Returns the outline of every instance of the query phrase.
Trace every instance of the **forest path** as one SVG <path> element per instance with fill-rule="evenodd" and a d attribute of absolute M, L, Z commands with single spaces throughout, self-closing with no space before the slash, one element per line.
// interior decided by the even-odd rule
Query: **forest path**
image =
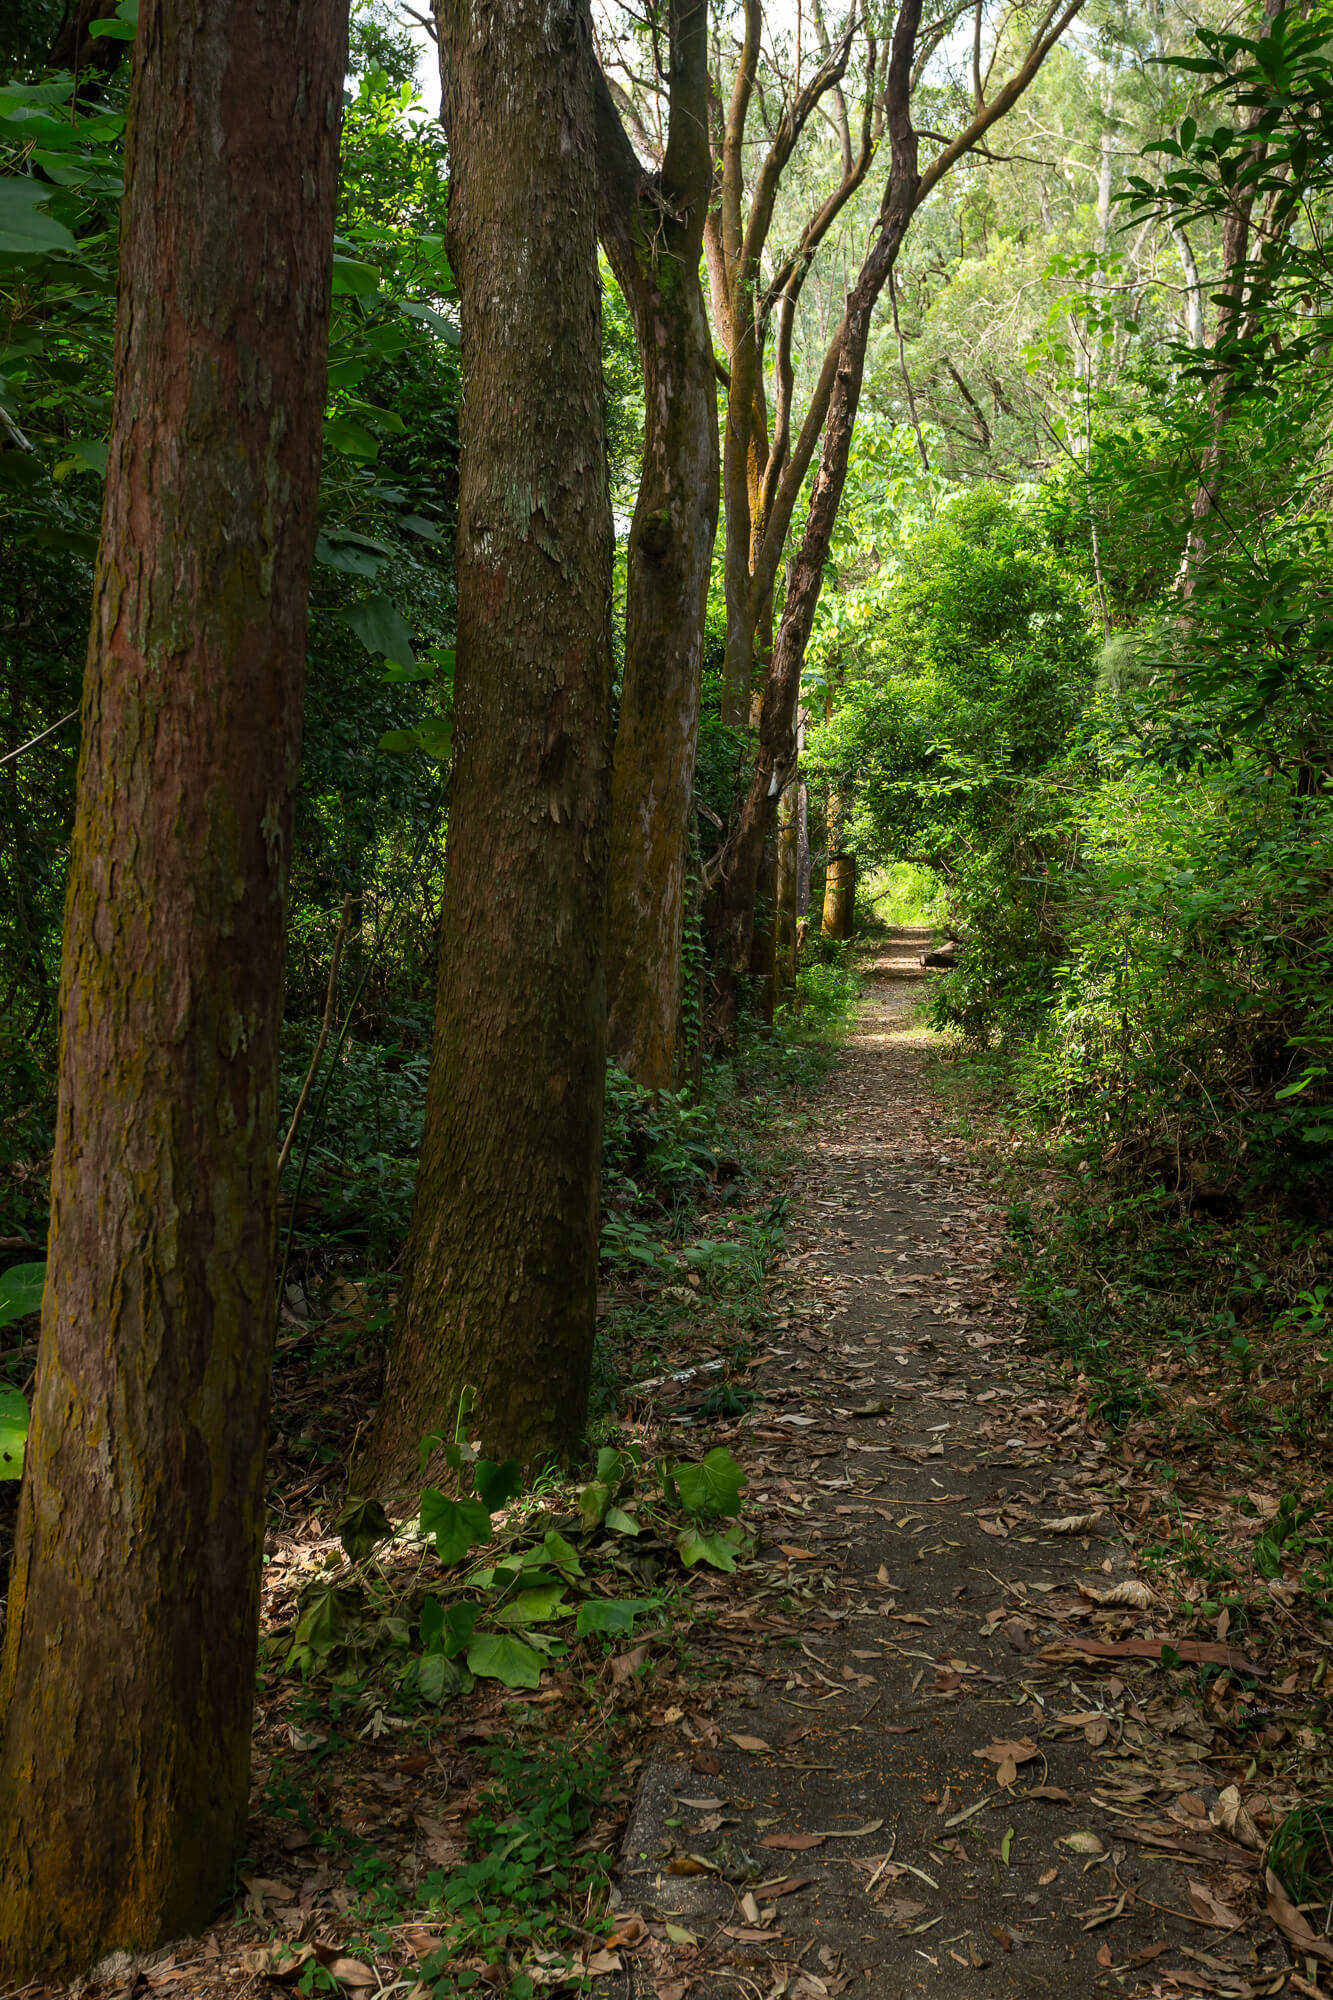
<path fill-rule="evenodd" d="M 665 1710 L 624 1847 L 618 1883 L 622 1911 L 640 1913 L 650 1927 L 618 1990 L 641 1996 L 969 1996 L 1213 1992 L 1239 1996 L 1282 1990 L 1288 1958 L 1266 1924 L 1256 1940 L 1231 1912 L 1253 1889 L 1253 1860 L 1208 1821 L 1224 1775 L 1203 1761 L 1211 1732 L 1153 1657 L 1170 1631 L 1100 1504 L 1115 1489 L 1109 1446 L 1089 1434 L 1080 1408 L 1044 1391 L 1040 1363 L 1025 1353 L 996 1263 L 1001 1234 L 980 1175 L 930 1084 L 932 1035 L 914 1023 L 926 934 L 901 932 L 862 955 L 869 986 L 854 1033 L 821 1095 L 776 1291 L 773 1350 L 754 1376 L 762 1396 L 735 1434 L 764 1533 L 742 1602 L 732 1590 L 703 1649 L 725 1664 L 715 1713 Z M 1079 1657 L 1088 1644 L 1130 1657 Z M 1120 1607 L 1096 1602 L 1123 1584 Z"/>

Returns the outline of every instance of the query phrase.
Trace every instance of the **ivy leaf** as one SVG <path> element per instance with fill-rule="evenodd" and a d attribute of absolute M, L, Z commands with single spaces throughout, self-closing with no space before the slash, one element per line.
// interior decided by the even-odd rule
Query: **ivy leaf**
<path fill-rule="evenodd" d="M 625 1634 L 631 1631 L 636 1618 L 651 1608 L 646 1601 L 633 1599 L 590 1598 L 579 1606 L 576 1622 L 576 1634 L 579 1638 L 597 1634 Z"/>
<path fill-rule="evenodd" d="M 705 1534 L 697 1527 L 688 1527 L 679 1531 L 676 1540 L 676 1548 L 685 1567 L 690 1568 L 702 1561 L 719 1570 L 731 1572 L 736 1568 L 734 1547 L 722 1536 Z"/>
<path fill-rule="evenodd" d="M 466 1671 L 442 1651 L 427 1653 L 417 1664 L 416 1676 L 418 1689 L 424 1699 L 438 1705 L 448 1696 L 464 1692 L 471 1683 Z"/>
<path fill-rule="evenodd" d="M 541 1655 L 529 1645 L 509 1634 L 486 1634 L 473 1640 L 467 1655 L 468 1669 L 479 1678 L 496 1678 L 509 1688 L 539 1688 L 543 1662 Z"/>
<path fill-rule="evenodd" d="M 555 1530 L 548 1530 L 543 1539 L 543 1552 L 551 1563 L 558 1569 L 572 1576 L 581 1576 L 583 1572 L 577 1552 L 569 1542 Z"/>
<path fill-rule="evenodd" d="M 596 1480 L 581 1490 L 579 1497 L 580 1515 L 584 1528 L 590 1532 L 601 1525 L 614 1501 L 613 1489 L 604 1482 Z"/>
<path fill-rule="evenodd" d="M 495 1613 L 497 1619 L 503 1622 L 522 1626 L 543 1622 L 562 1615 L 568 1608 L 563 1584 L 558 1582 L 542 1586 L 520 1590 L 515 1598 Z"/>
<path fill-rule="evenodd" d="M 500 1464 L 484 1459 L 477 1459 L 473 1469 L 473 1482 L 476 1493 L 492 1514 L 508 1501 L 521 1493 L 523 1485 L 522 1468 L 519 1460 L 511 1459 Z"/>
<path fill-rule="evenodd" d="M 29 1412 L 26 1400 L 20 1391 L 11 1387 L 0 1389 L 0 1481 L 17 1479 L 21 1476 L 26 1439 L 29 1427 Z"/>
<path fill-rule="evenodd" d="M 726 1447 L 717 1447 L 700 1463 L 683 1463 L 673 1466 L 673 1475 L 679 1492 L 680 1502 L 687 1512 L 699 1515 L 734 1516 L 740 1513 L 740 1494 L 747 1477 Z"/>
<path fill-rule="evenodd" d="M 378 1499 L 352 1499 L 345 1505 L 335 1524 L 344 1551 L 354 1563 L 369 1556 L 378 1545 L 393 1533 L 392 1524 Z"/>
<path fill-rule="evenodd" d="M 15 1265 L 0 1276 L 0 1329 L 24 1315 L 40 1310 L 47 1269 L 45 1262 Z"/>
<path fill-rule="evenodd" d="M 481 1503 L 473 1499 L 449 1500 L 435 1489 L 427 1487 L 422 1494 L 420 1523 L 423 1534 L 433 1537 L 440 1560 L 446 1564 L 458 1563 L 472 1546 L 492 1540 L 490 1513 Z"/>
<path fill-rule="evenodd" d="M 606 1513 L 605 1520 L 606 1526 L 615 1532 L 625 1535 L 636 1536 L 640 1533 L 640 1525 L 638 1521 L 618 1506 L 611 1506 Z"/>

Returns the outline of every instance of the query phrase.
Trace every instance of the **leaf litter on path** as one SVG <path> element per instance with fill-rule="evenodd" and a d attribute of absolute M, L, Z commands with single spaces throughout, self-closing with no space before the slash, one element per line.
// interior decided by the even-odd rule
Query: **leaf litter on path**
<path fill-rule="evenodd" d="M 873 986 L 862 1026 L 825 1092 L 794 1194 L 794 1223 L 775 1285 L 781 1315 L 735 1447 L 769 1531 L 741 1583 L 756 1614 L 726 1613 L 720 1629 L 749 1633 L 744 1673 L 726 1689 L 716 1756 L 740 1822 L 730 1836 L 737 1854 L 802 1853 L 811 1873 L 789 1907 L 748 1889 L 765 1920 L 680 1961 L 692 1996 L 734 1993 L 736 1977 L 776 1994 L 817 1940 L 840 1953 L 838 1990 L 872 1997 L 929 1969 L 939 1991 L 982 2000 L 992 1959 L 1030 1963 L 1034 1996 L 1062 1952 L 1064 1990 L 1256 1994 L 1292 1971 L 1285 1944 L 1266 1916 L 1254 1848 L 1253 1786 L 1223 1724 L 1237 1693 L 1259 1706 L 1262 1668 L 1251 1647 L 1183 1630 L 1125 1550 L 1115 1453 L 1023 1350 L 998 1264 L 1001 1245 L 985 1182 L 930 1094 L 927 1038 L 903 1033 L 901 991 Z M 632 1825 L 623 1890 L 650 1911 L 676 1835 L 649 1812 Z M 1225 1932 L 1223 1970 L 1197 1963 L 1201 1936 Z M 733 1891 L 719 1882 L 708 1892 L 724 1934 Z M 990 1569 L 1001 1544 L 1006 1567 L 998 1618 Z M 860 1852 L 887 1827 L 889 1851 Z M 993 1767 L 992 1789 L 978 1791 L 979 1764 Z"/>

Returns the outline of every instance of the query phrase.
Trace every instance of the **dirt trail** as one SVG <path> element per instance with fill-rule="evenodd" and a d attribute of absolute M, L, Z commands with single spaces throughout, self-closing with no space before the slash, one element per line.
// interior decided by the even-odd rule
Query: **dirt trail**
<path fill-rule="evenodd" d="M 1079 1647 L 1135 1644 L 1153 1656 L 1172 1623 L 1132 1572 L 1102 1500 L 1115 1497 L 1113 1453 L 1041 1387 L 1041 1367 L 1024 1353 L 995 1264 L 999 1230 L 982 1184 L 928 1084 L 929 1036 L 913 1024 L 925 933 L 902 933 L 863 966 L 871 980 L 855 1033 L 823 1094 L 778 1290 L 790 1299 L 757 1380 L 762 1397 L 735 1435 L 765 1528 L 747 1599 L 723 1611 L 711 1647 L 731 1656 L 715 1714 L 665 1711 L 624 1849 L 618 1894 L 652 1926 L 621 1991 L 644 1996 L 961 1996 L 1213 1992 L 1240 1996 L 1284 1990 L 1288 1957 L 1267 1925 L 1244 1926 L 1232 1910 L 1252 1895 L 1255 1861 L 1209 1821 L 1226 1774 L 1207 1760 L 1211 1733 L 1156 1659 L 1090 1659 Z"/>

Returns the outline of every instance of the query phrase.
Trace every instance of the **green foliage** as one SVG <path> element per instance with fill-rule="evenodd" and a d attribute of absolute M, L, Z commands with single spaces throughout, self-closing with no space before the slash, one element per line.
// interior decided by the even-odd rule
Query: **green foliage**
<path fill-rule="evenodd" d="M 949 879 L 965 855 L 1006 823 L 1018 785 L 1051 761 L 1076 721 L 1092 678 L 1092 651 L 1083 610 L 1029 509 L 985 489 L 956 499 L 905 551 L 904 566 L 876 579 L 881 609 L 859 673 L 844 683 L 834 715 L 811 734 L 810 771 L 851 801 L 851 842 L 864 863 L 911 860 Z"/>
<path fill-rule="evenodd" d="M 553 1526 L 535 1536 L 518 1465 L 487 1462 L 463 1436 L 469 1398 L 460 1405 L 459 1436 L 442 1453 L 457 1482 L 454 1496 L 428 1486 L 421 1495 L 418 1532 L 433 1541 L 440 1572 L 423 1595 L 417 1573 L 404 1594 L 390 1562 L 392 1528 L 377 1502 L 351 1498 L 338 1516 L 338 1533 L 353 1569 L 320 1572 L 301 1595 L 284 1669 L 348 1684 L 373 1671 L 393 1674 L 404 1692 L 435 1705 L 484 1678 L 511 1688 L 536 1688 L 545 1669 L 579 1645 L 622 1638 L 642 1619 L 663 1616 L 663 1601 L 624 1591 L 624 1582 L 640 1573 L 622 1551 L 646 1526 L 670 1537 L 686 1571 L 700 1562 L 730 1572 L 750 1541 L 739 1518 L 745 1475 L 725 1448 L 715 1448 L 700 1462 L 670 1460 L 658 1466 L 656 1480 L 634 1497 L 644 1471 L 638 1446 L 599 1448 L 594 1477 L 578 1495 L 580 1547 Z M 506 1505 L 514 1510 L 502 1527 L 492 1517 Z M 384 1548 L 386 1561 L 371 1561 Z"/>
<path fill-rule="evenodd" d="M 442 1926 L 443 1943 L 420 1967 L 421 1977 L 436 2000 L 478 1990 L 484 1976 L 484 1989 L 506 1991 L 513 2000 L 531 2000 L 535 1983 L 521 1968 L 540 1954 L 543 1986 L 556 1966 L 578 1964 L 586 1938 L 604 1926 L 600 1913 L 609 1879 L 607 1858 L 589 1838 L 596 1804 L 614 1789 L 615 1773 L 607 1753 L 593 1746 L 570 1747 L 558 1741 L 525 1739 L 485 1751 L 495 1779 L 467 1830 L 467 1855 L 459 1866 L 426 1876 L 418 1896 Z"/>

